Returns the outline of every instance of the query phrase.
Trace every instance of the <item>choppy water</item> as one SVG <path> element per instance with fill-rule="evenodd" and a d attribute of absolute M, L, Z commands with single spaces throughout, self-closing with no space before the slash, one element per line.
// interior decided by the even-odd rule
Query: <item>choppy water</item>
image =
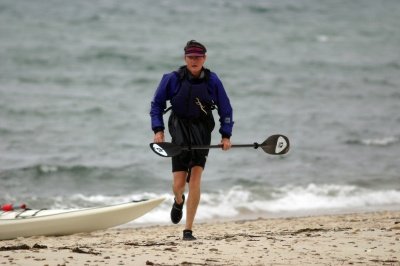
<path fill-rule="evenodd" d="M 155 156 L 147 147 L 153 136 L 148 115 L 151 98 L 162 75 L 183 65 L 182 55 L 184 43 L 192 38 L 203 42 L 209 49 L 207 67 L 219 74 L 233 103 L 235 126 L 232 141 L 236 143 L 262 142 L 267 136 L 277 133 L 286 134 L 291 140 L 292 148 L 287 156 L 274 157 L 252 149 L 233 149 L 228 152 L 212 150 L 203 179 L 203 194 L 198 216 L 200 220 L 300 214 L 392 209 L 400 207 L 400 20 L 400 2 L 396 0 L 322 1 L 313 0 L 295 1 L 228 0 L 214 1 L 14 1 L 0 0 L 0 202 L 25 202 L 31 208 L 70 208 L 99 205 L 164 195 L 169 201 L 137 222 L 168 222 L 169 207 L 172 202 L 170 160 Z M 212 142 L 219 143 L 219 137 L 215 131 Z"/>

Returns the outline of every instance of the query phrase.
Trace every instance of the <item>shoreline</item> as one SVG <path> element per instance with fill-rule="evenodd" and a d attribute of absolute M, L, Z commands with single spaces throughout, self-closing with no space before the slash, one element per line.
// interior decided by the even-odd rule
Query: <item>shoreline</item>
<path fill-rule="evenodd" d="M 326 210 L 317 209 L 313 210 L 292 211 L 272 212 L 265 212 L 257 214 L 253 213 L 253 212 L 245 214 L 240 214 L 236 216 L 228 217 L 220 217 L 208 219 L 199 219 L 197 217 L 194 224 L 214 223 L 238 222 L 243 221 L 263 220 L 274 219 L 299 218 L 311 217 L 348 215 L 368 213 L 393 212 L 400 212 L 400 207 L 393 205 L 386 205 L 384 206 L 375 206 L 359 208 L 341 208 Z M 172 225 L 170 221 L 169 216 L 164 220 L 167 222 L 137 222 L 133 221 L 123 225 L 116 227 L 117 228 L 143 228 L 157 226 L 167 226 Z M 185 215 L 184 215 L 180 224 L 185 224 Z"/>
<path fill-rule="evenodd" d="M 34 237 L 0 241 L 0 265 L 144 265 L 339 265 L 391 265 L 400 266 L 400 211 L 381 211 L 375 212 L 283 218 L 262 218 L 254 220 L 229 221 L 197 223 L 193 229 L 198 241 L 181 241 L 183 225 L 156 225 L 145 227 L 119 227 L 95 232 L 56 237 Z"/>

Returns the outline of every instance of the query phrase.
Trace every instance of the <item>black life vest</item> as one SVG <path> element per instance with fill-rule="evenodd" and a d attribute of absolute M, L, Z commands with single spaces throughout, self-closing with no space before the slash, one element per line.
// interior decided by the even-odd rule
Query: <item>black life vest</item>
<path fill-rule="evenodd" d="M 173 96 L 171 100 L 172 110 L 175 115 L 181 118 L 190 119 L 199 119 L 209 117 L 213 114 L 211 114 L 214 105 L 209 88 L 208 82 L 210 75 L 210 70 L 203 68 L 200 78 L 193 78 L 185 66 L 179 68 L 177 72 L 179 76 L 179 84 L 177 90 Z"/>

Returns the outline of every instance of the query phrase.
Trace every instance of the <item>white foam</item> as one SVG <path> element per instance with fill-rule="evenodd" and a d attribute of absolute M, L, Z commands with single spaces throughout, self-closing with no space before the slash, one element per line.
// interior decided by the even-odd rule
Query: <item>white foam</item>
<path fill-rule="evenodd" d="M 271 212 L 278 212 L 282 211 L 289 212 L 294 211 L 298 212 L 299 211 L 339 209 L 359 208 L 372 206 L 391 205 L 400 204 L 400 191 L 390 190 L 375 191 L 348 185 L 319 185 L 311 184 L 305 187 L 292 187 L 290 186 L 281 188 L 279 194 L 275 195 L 274 199 L 266 202 L 261 201 L 255 202 L 252 206 L 253 210 L 263 210 Z"/>
<path fill-rule="evenodd" d="M 400 141 L 400 139 L 392 136 L 393 137 L 389 137 L 370 139 L 365 139 L 361 141 L 363 144 L 371 146 L 387 146 L 391 144 L 393 144 Z"/>
<path fill-rule="evenodd" d="M 382 208 L 387 207 L 400 206 L 400 191 L 396 190 L 373 190 L 350 185 L 324 184 L 310 184 L 306 186 L 295 186 L 291 185 L 285 186 L 271 190 L 271 188 L 265 188 L 265 194 L 259 193 L 263 189 L 257 188 L 257 194 L 246 187 L 239 186 L 235 186 L 226 191 L 221 190 L 213 193 L 203 193 L 201 197 L 201 202 L 198 209 L 196 219 L 202 221 L 207 221 L 215 219 L 244 219 L 248 217 L 275 215 L 282 213 L 289 215 L 292 213 L 298 214 L 314 212 L 327 213 L 333 210 L 354 210 L 366 208 Z M 113 196 L 96 195 L 90 196 L 86 196 L 79 194 L 74 195 L 66 201 L 73 202 L 89 202 L 93 205 L 104 205 L 113 204 L 146 198 L 152 198 L 162 196 L 166 197 L 166 201 L 152 211 L 136 220 L 131 224 L 139 224 L 170 223 L 170 209 L 173 202 L 173 197 L 172 193 L 158 194 L 145 192 L 140 194 L 133 195 Z M 58 199 L 58 203 L 64 199 Z M 185 215 L 182 220 L 185 221 Z"/>
<path fill-rule="evenodd" d="M 207 195 L 206 200 L 202 200 L 198 213 L 198 219 L 228 218 L 264 215 L 275 215 L 282 213 L 289 215 L 293 212 L 297 214 L 315 212 L 326 213 L 335 210 L 361 210 L 365 208 L 382 208 L 386 207 L 400 206 L 400 191 L 394 190 L 372 190 L 349 185 L 342 185 L 324 184 L 320 185 L 312 184 L 305 186 L 285 186 L 275 190 L 272 194 L 263 196 L 258 195 L 254 195 L 249 191 L 241 187 L 233 187 L 225 196 L 222 192 L 217 195 Z"/>
<path fill-rule="evenodd" d="M 198 209 L 196 219 L 204 221 L 208 221 L 214 219 L 244 219 L 247 217 L 254 217 L 266 215 L 278 215 L 283 212 L 286 215 L 297 214 L 307 214 L 311 212 L 324 213 L 328 213 L 331 211 L 361 210 L 365 208 L 379 208 L 400 206 L 400 191 L 394 190 L 385 190 L 375 191 L 354 186 L 348 185 L 342 185 L 324 184 L 322 185 L 310 184 L 307 186 L 285 186 L 275 190 L 272 194 L 263 196 L 259 195 L 255 195 L 244 187 L 236 186 L 225 192 L 220 190 L 218 193 L 205 193 L 202 195 L 201 202 Z M 169 215 L 171 200 L 169 204 L 165 204 L 156 212 L 150 213 L 139 219 L 134 223 L 142 223 L 158 221 L 165 223 L 169 223 Z"/>

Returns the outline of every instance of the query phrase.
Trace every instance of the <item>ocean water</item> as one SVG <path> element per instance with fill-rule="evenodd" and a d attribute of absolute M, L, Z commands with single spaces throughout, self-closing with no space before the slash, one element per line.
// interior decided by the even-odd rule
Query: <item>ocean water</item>
<path fill-rule="evenodd" d="M 158 208 L 133 223 L 169 223 L 169 212 L 172 201 L 170 160 L 156 156 L 148 147 L 153 138 L 149 114 L 150 102 L 162 75 L 183 65 L 183 46 L 190 38 L 203 42 L 209 50 L 206 66 L 219 75 L 230 97 L 234 110 L 235 125 L 232 140 L 235 144 L 261 142 L 270 135 L 278 133 L 288 136 L 291 141 L 290 154 L 275 157 L 253 149 L 211 150 L 203 177 L 201 202 L 197 217 L 199 221 L 317 214 L 338 212 L 400 209 L 400 19 L 400 2 L 396 0 L 319 1 L 315 0 L 253 0 L 185 1 L 181 0 L 145 1 L 27 1 L 0 0 L 0 203 L 25 203 L 32 208 L 72 208 L 103 205 L 165 195 L 168 199 Z M 220 139 L 217 130 L 213 133 L 213 143 L 218 143 Z"/>

